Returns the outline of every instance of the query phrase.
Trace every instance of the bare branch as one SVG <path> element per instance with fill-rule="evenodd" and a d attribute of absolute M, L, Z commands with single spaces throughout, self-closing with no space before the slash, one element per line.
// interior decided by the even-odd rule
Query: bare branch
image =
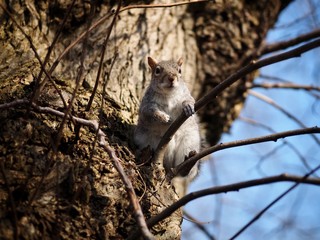
<path fill-rule="evenodd" d="M 120 1 L 117 8 L 111 23 L 108 29 L 107 35 L 104 41 L 101 49 L 101 53 L 98 71 L 97 74 L 95 84 L 93 90 L 86 108 L 86 111 L 89 111 L 91 107 L 93 100 L 97 90 L 100 77 L 102 70 L 103 63 L 106 49 L 107 48 L 107 44 L 109 39 L 114 25 L 117 17 L 118 17 L 121 5 L 121 1 Z"/>
<path fill-rule="evenodd" d="M 258 88 L 273 89 L 277 88 L 282 89 L 286 89 L 301 90 L 312 91 L 312 90 L 316 91 L 320 91 L 320 87 L 316 86 L 308 85 L 304 85 L 292 83 L 288 82 L 289 83 L 269 83 L 266 82 L 262 83 L 246 83 L 246 87 L 249 88 Z"/>
<path fill-rule="evenodd" d="M 186 5 L 197 3 L 211 2 L 209 1 L 211 0 L 198 0 L 194 1 L 188 0 L 190 1 L 184 1 L 176 3 L 160 4 L 146 4 L 130 5 L 121 9 L 120 12 L 121 12 L 132 9 L 136 9 L 143 8 L 143 9 L 150 8 L 158 8 L 173 7 L 177 6 Z"/>
<path fill-rule="evenodd" d="M 120 1 L 117 8 L 111 23 L 109 27 L 108 28 L 107 35 L 104 41 L 101 49 L 99 66 L 96 78 L 95 84 L 93 88 L 92 92 L 87 105 L 85 109 L 87 111 L 91 110 L 90 109 L 97 91 L 100 78 L 103 66 L 103 63 L 106 49 L 108 41 L 110 37 L 115 21 L 119 14 L 119 12 L 121 5 L 121 1 Z M 75 126 L 75 132 L 76 140 L 79 136 L 79 134 L 81 126 L 77 125 L 79 126 Z M 111 71 L 115 60 L 115 57 L 112 63 L 110 71 Z M 93 142 L 93 147 L 94 149 L 96 142 L 96 138 Z M 103 107 L 103 97 L 102 98 L 102 103 L 100 108 L 102 109 Z M 92 155 L 91 153 L 90 159 L 92 159 Z M 104 88 L 103 90 L 103 95 L 104 97 Z M 110 72 L 109 75 L 107 76 L 110 76 Z"/>
<path fill-rule="evenodd" d="M 96 129 L 95 128 L 96 134 L 95 142 L 99 138 L 99 145 L 106 150 L 109 156 L 113 162 L 113 164 L 119 173 L 122 180 L 125 185 L 127 193 L 134 211 L 134 216 L 138 224 L 139 229 L 146 240 L 155 240 L 155 238 L 149 230 L 140 205 L 131 182 L 125 173 L 124 169 L 120 163 L 120 159 L 116 155 L 115 151 L 111 147 L 110 145 L 106 143 L 105 134 L 101 131 L 100 126 L 100 121 Z M 104 106 L 104 95 L 105 97 L 107 83 L 110 77 L 111 71 L 113 67 L 117 54 L 116 54 L 111 64 L 110 69 L 108 76 L 104 81 L 102 95 L 100 113 Z M 106 38 L 105 43 L 106 44 L 108 40 L 114 23 L 113 22 L 109 30 L 109 34 Z M 115 16 L 113 20 L 114 22 L 117 15 L 118 15 L 121 4 L 119 3 Z M 102 61 L 100 62 L 101 66 L 102 66 Z M 98 76 L 97 79 L 98 82 Z"/>
<path fill-rule="evenodd" d="M 309 94 L 318 99 L 320 99 L 320 95 L 313 91 L 320 91 L 320 87 L 315 86 L 311 85 L 305 85 L 297 84 L 276 76 L 272 76 L 261 74 L 258 76 L 260 77 L 268 80 L 275 81 L 283 83 L 276 86 L 275 84 L 274 88 L 286 88 L 290 89 L 290 85 L 295 85 L 294 84 L 297 86 L 292 86 L 292 89 L 301 89 L 307 91 L 309 91 Z M 264 87 L 264 84 L 262 83 L 263 85 L 253 83 L 253 85 L 248 84 L 247 87 L 253 86 L 252 87 L 252 88 L 257 87 Z M 270 87 L 268 85 L 271 85 L 273 84 L 271 83 L 265 83 L 268 84 L 266 88 L 268 89 Z M 276 84 L 278 84 L 277 82 Z M 286 87 L 287 86 L 289 87 Z M 299 88 L 300 87 L 302 88 Z"/>
<path fill-rule="evenodd" d="M 195 110 L 197 111 L 208 103 L 224 90 L 234 83 L 242 77 L 249 73 L 254 71 L 262 67 L 273 64 L 277 62 L 283 61 L 291 58 L 298 57 L 303 53 L 310 50 L 320 46 L 320 38 L 309 43 L 303 45 L 292 50 L 273 56 L 256 61 L 252 61 L 252 62 L 235 73 L 222 82 L 214 88 L 206 95 L 196 102 L 195 106 Z M 166 147 L 169 142 L 174 134 L 187 118 L 184 114 L 181 114 L 171 125 L 162 138 L 155 152 L 154 161 L 156 162 L 160 162 L 164 153 Z"/>
<path fill-rule="evenodd" d="M 285 174 L 281 174 L 281 175 L 252 180 L 233 184 L 215 187 L 210 188 L 190 193 L 180 199 L 176 202 L 171 205 L 157 215 L 152 217 L 147 221 L 148 227 L 154 226 L 155 224 L 169 216 L 174 212 L 189 202 L 198 198 L 203 197 L 209 195 L 224 193 L 235 191 L 239 191 L 239 190 L 251 187 L 280 182 L 296 182 L 296 184 L 304 183 L 313 185 L 320 186 L 320 179 L 316 178 L 311 178 Z M 315 171 L 320 167 L 318 167 Z"/>
<path fill-rule="evenodd" d="M 16 100 L 15 100 L 11 102 L 0 104 L 0 110 L 2 110 L 10 108 L 19 107 L 20 105 L 24 105 L 28 103 L 28 100 L 24 99 L 18 99 Z"/>
<path fill-rule="evenodd" d="M 188 219 L 190 221 L 202 232 L 203 232 L 204 236 L 205 234 L 209 240 L 213 240 L 217 239 L 203 226 L 203 223 L 201 223 L 196 219 L 184 210 L 183 212 L 184 214 Z"/>
<path fill-rule="evenodd" d="M 285 83 L 289 83 L 290 81 L 287 80 L 279 77 L 278 76 L 274 76 L 266 75 L 261 73 L 260 72 L 259 77 L 262 78 L 273 81 L 281 82 Z"/>
<path fill-rule="evenodd" d="M 102 130 L 98 129 L 98 124 L 96 120 L 89 120 L 69 115 L 66 119 L 70 119 L 75 122 L 86 126 L 94 130 L 98 130 L 99 137 L 104 137 L 105 135 Z M 50 107 L 43 107 L 33 103 L 31 107 L 36 112 L 41 113 L 45 113 L 53 115 L 61 118 L 65 116 L 65 113 L 62 112 L 57 110 Z M 5 103 L 0 105 L 0 110 L 16 107 L 24 106 L 29 104 L 29 101 L 26 99 L 18 99 L 9 103 Z"/>
<path fill-rule="evenodd" d="M 291 47 L 304 42 L 307 41 L 320 37 L 320 29 L 317 29 L 313 31 L 308 33 L 299 35 L 299 36 L 289 40 L 275 43 L 271 44 L 268 44 L 263 47 L 261 51 L 261 55 L 267 54 L 273 52 Z"/>
<path fill-rule="evenodd" d="M 285 28 L 287 29 L 291 27 L 295 27 L 295 25 L 299 24 L 303 24 L 303 21 L 307 20 L 308 17 L 315 12 L 317 8 L 313 8 L 313 9 L 310 10 L 312 11 L 309 11 L 303 14 L 302 16 L 298 17 L 287 23 L 284 23 L 280 25 L 278 25 L 274 28 L 278 29 L 282 29 Z"/>
<path fill-rule="evenodd" d="M 273 134 L 260 137 L 253 138 L 242 140 L 235 141 L 227 143 L 221 143 L 206 149 L 192 157 L 188 159 L 179 165 L 174 169 L 173 170 L 174 175 L 178 175 L 186 173 L 188 173 L 194 164 L 201 158 L 210 154 L 224 149 L 236 147 L 248 145 L 265 142 L 272 141 L 276 141 L 279 139 L 287 137 L 307 134 L 316 133 L 320 133 L 320 128 L 318 127 L 310 127 L 312 128 L 307 128 L 288 131 Z"/>

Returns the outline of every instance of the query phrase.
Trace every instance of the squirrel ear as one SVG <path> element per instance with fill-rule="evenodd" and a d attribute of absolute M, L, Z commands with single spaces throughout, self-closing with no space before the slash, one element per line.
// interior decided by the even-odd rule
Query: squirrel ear
<path fill-rule="evenodd" d="M 152 70 L 156 67 L 157 63 L 156 60 L 152 59 L 154 58 L 148 57 L 148 63 Z"/>
<path fill-rule="evenodd" d="M 180 67 L 183 63 L 183 61 L 182 57 L 180 57 L 177 62 L 177 63 Z"/>

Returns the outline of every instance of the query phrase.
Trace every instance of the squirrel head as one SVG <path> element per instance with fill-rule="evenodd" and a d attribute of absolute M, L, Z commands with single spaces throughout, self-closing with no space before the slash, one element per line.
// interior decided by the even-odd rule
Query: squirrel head
<path fill-rule="evenodd" d="M 165 93 L 169 93 L 173 91 L 179 86 L 181 81 L 182 81 L 181 76 L 181 66 L 183 62 L 182 58 L 180 58 L 176 61 L 173 60 L 157 62 L 157 61 L 150 57 L 148 57 L 148 63 L 152 71 L 152 76 L 151 85 L 154 89 L 155 91 Z"/>

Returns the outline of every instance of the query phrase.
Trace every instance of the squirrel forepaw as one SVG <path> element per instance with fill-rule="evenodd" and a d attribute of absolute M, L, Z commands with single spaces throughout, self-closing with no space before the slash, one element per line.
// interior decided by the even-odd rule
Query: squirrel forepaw
<path fill-rule="evenodd" d="M 154 115 L 155 119 L 157 119 L 159 122 L 164 123 L 169 123 L 170 121 L 170 117 L 169 115 L 165 113 L 160 111 L 156 111 Z"/>
<path fill-rule="evenodd" d="M 183 111 L 185 115 L 189 117 L 195 113 L 194 106 L 195 105 L 187 104 L 183 107 Z"/>

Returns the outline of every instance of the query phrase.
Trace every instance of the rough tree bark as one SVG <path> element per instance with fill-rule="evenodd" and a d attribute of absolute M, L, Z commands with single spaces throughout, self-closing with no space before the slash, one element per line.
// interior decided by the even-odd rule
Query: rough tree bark
<path fill-rule="evenodd" d="M 195 98 L 201 96 L 232 73 L 256 57 L 268 30 L 275 22 L 280 12 L 290 1 L 279 0 L 247 1 L 220 0 L 208 3 L 201 3 L 165 8 L 133 9 L 120 12 L 115 22 L 107 47 L 97 93 L 89 111 L 85 110 L 94 87 L 99 65 L 101 50 L 114 14 L 90 32 L 87 41 L 78 43 L 63 57 L 52 74 L 52 79 L 68 103 L 75 88 L 79 72 L 81 55 L 85 55 L 84 70 L 71 112 L 75 116 L 91 120 L 99 119 L 107 141 L 113 148 L 133 185 L 146 218 L 156 214 L 177 199 L 171 185 L 163 180 L 163 170 L 149 164 L 139 167 L 140 159 L 135 159 L 131 135 L 136 120 L 140 99 L 151 77 L 145 59 L 149 55 L 157 59 L 184 58 L 183 75 Z M 27 103 L 0 110 L 0 207 L 0 239 L 55 239 L 125 239 L 137 226 L 125 187 L 106 152 L 94 142 L 95 136 L 94 130 L 68 120 L 56 150 L 55 143 L 62 118 L 33 108 Z M 4 10 L 0 8 L 0 104 L 8 103 L 18 99 L 31 99 L 37 86 L 36 81 L 41 68 L 28 40 Z M 44 59 L 72 1 L 10 0 L 0 1 L 30 38 L 40 58 Z M 241 109 L 246 96 L 244 82 L 252 80 L 254 76 L 248 76 L 231 87 L 199 113 L 203 127 L 203 132 L 209 143 L 216 143 L 223 132 L 227 131 Z M 93 6 L 87 1 L 77 0 L 67 20 L 46 66 L 47 71 L 64 50 L 82 33 L 86 30 L 91 18 L 93 23 L 115 10 L 118 1 L 96 1 Z M 154 226 L 152 231 L 158 239 L 180 239 L 181 211 Z M 64 106 L 52 82 L 48 81 L 35 101 L 36 105 L 52 108 L 63 112 Z M 102 95 L 102 83 L 107 80 L 106 95 Z M 140 4 L 142 1 L 133 1 L 129 4 Z M 101 98 L 105 101 L 101 112 Z M 46 77 L 43 73 L 41 81 Z"/>

